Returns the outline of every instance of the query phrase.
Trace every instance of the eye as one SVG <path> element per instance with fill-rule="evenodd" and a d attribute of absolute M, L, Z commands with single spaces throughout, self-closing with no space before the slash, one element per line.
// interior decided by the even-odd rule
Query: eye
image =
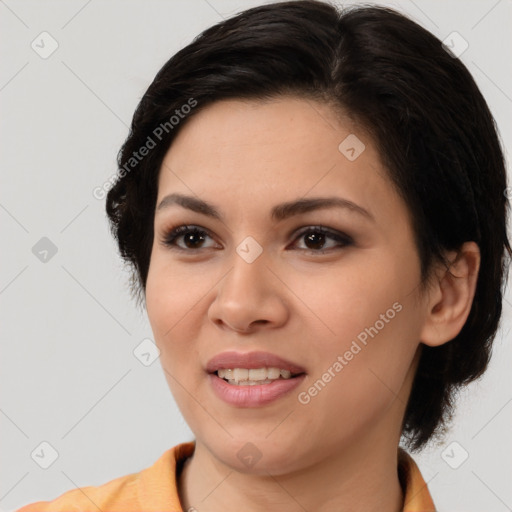
<path fill-rule="evenodd" d="M 327 238 L 337 242 L 337 247 L 345 247 L 353 244 L 353 240 L 346 234 L 335 231 L 333 231 L 322 226 L 312 226 L 302 231 L 295 240 L 303 239 L 308 247 L 302 250 L 312 254 L 323 254 L 327 252 L 331 249 L 336 249 L 336 244 L 326 249 L 324 248 Z"/>
<path fill-rule="evenodd" d="M 328 252 L 332 249 L 348 246 L 353 244 L 353 240 L 346 234 L 328 229 L 322 226 L 310 226 L 297 235 L 295 240 L 304 239 L 307 247 L 298 249 L 314 254 L 322 254 Z M 209 248 L 203 244 L 207 238 L 212 238 L 207 230 L 196 226 L 182 225 L 172 229 L 165 236 L 163 240 L 163 244 L 173 249 L 188 251 Z M 324 248 L 327 239 L 338 243 L 330 247 Z M 177 242 L 182 240 L 182 245 Z"/>
<path fill-rule="evenodd" d="M 207 231 L 196 226 L 181 225 L 171 230 L 165 237 L 163 241 L 164 245 L 174 248 L 184 250 L 186 251 L 190 249 L 201 249 L 205 247 L 201 246 L 206 238 L 211 238 Z M 178 244 L 176 240 L 183 238 L 184 247 Z"/>

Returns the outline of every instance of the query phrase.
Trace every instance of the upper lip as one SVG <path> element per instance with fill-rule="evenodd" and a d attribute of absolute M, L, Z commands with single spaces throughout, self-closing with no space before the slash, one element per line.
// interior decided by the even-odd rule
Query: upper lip
<path fill-rule="evenodd" d="M 289 370 L 293 374 L 298 374 L 305 373 L 305 369 L 294 363 L 278 356 L 267 352 L 252 352 L 244 353 L 233 351 L 228 351 L 216 355 L 208 361 L 206 368 L 207 373 L 214 373 L 220 369 L 229 369 L 240 368 L 253 369 L 275 367 L 281 369 Z"/>

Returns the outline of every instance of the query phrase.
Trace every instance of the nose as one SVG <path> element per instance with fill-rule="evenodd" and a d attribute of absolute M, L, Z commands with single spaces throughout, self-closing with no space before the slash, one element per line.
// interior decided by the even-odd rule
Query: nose
<path fill-rule="evenodd" d="M 281 280 L 276 276 L 276 272 L 270 269 L 268 265 L 268 260 L 263 253 L 254 261 L 249 263 L 235 253 L 232 267 L 218 285 L 216 295 L 208 310 L 208 315 L 211 321 L 221 328 L 235 331 L 239 333 L 251 333 L 264 326 L 271 328 L 282 326 L 287 321 L 289 313 L 286 301 L 286 289 Z"/>

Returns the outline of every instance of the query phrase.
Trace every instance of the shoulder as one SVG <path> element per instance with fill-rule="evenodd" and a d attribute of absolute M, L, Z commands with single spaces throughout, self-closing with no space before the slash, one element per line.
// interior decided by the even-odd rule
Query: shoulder
<path fill-rule="evenodd" d="M 51 501 L 40 501 L 28 504 L 15 512 L 90 512 L 116 512 L 163 511 L 174 512 L 181 511 L 176 482 L 176 466 L 193 453 L 195 445 L 193 441 L 177 445 L 164 452 L 153 465 L 137 473 L 133 473 L 119 477 L 99 486 L 90 486 L 73 489 L 66 492 Z"/>
<path fill-rule="evenodd" d="M 99 486 L 88 486 L 67 491 L 55 499 L 50 501 L 39 501 L 26 505 L 16 512 L 62 512 L 83 511 L 114 510 L 112 507 L 123 507 L 126 512 L 133 509 L 129 506 L 138 504 L 137 489 L 137 483 L 140 477 L 140 473 L 135 473 L 119 477 Z"/>
<path fill-rule="evenodd" d="M 433 502 L 432 497 L 419 469 L 413 458 L 409 454 L 400 448 L 398 454 L 398 474 L 404 495 L 404 501 L 403 512 L 436 512 L 435 506 Z"/>

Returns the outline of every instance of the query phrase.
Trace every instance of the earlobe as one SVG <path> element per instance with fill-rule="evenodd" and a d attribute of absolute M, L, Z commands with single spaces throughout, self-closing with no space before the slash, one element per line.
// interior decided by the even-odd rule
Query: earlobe
<path fill-rule="evenodd" d="M 465 242 L 459 250 L 450 252 L 446 255 L 450 265 L 448 269 L 444 266 L 440 266 L 436 274 L 426 302 L 426 315 L 420 341 L 429 346 L 439 346 L 451 340 L 457 336 L 463 327 L 469 315 L 475 294 L 480 262 L 480 251 L 478 245 L 474 242 Z"/>

